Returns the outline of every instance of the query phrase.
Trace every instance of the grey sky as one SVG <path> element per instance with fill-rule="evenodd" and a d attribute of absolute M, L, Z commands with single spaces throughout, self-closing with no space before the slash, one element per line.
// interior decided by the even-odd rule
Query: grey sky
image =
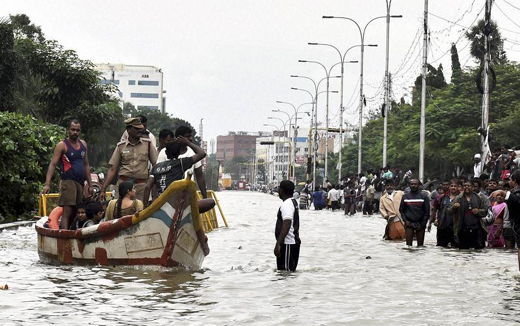
<path fill-rule="evenodd" d="M 200 119 L 204 118 L 205 140 L 232 130 L 257 131 L 271 129 L 263 126 L 273 109 L 292 109 L 274 102 L 281 99 L 297 105 L 310 101 L 309 95 L 289 89 L 295 87 L 311 89 L 311 81 L 289 78 L 291 74 L 305 75 L 318 80 L 324 77 L 323 68 L 315 64 L 298 63 L 298 59 L 321 61 L 327 68 L 339 61 L 339 57 L 333 48 L 307 45 L 308 42 L 331 43 L 344 52 L 350 46 L 359 44 L 359 33 L 354 24 L 346 20 L 324 20 L 323 15 L 347 16 L 356 20 L 362 27 L 372 18 L 386 14 L 385 0 L 320 0 L 284 1 L 280 0 L 146 1 L 56 1 L 27 0 L 3 2 L 2 15 L 26 13 L 34 23 L 41 26 L 47 38 L 55 39 L 67 48 L 76 50 L 81 58 L 97 62 L 156 65 L 164 70 L 164 86 L 167 91 L 167 111 L 177 117 L 188 120 L 197 129 Z M 391 20 L 390 71 L 395 74 L 393 91 L 397 100 L 406 92 L 420 72 L 421 60 L 422 34 L 417 31 L 422 28 L 423 0 L 393 0 L 391 14 L 402 14 L 404 18 Z M 430 15 L 431 47 L 428 61 L 435 61 L 433 65 L 443 64 L 447 77 L 451 76 L 450 55 L 443 55 L 463 32 L 463 26 L 469 26 L 484 5 L 485 0 L 430 0 L 430 12 L 458 24 L 458 26 Z M 370 24 L 366 33 L 366 43 L 377 43 L 379 48 L 365 48 L 365 91 L 368 109 L 372 110 L 380 106 L 383 98 L 382 83 L 384 72 L 385 44 L 385 19 L 379 19 Z M 499 22 L 504 37 L 518 44 L 506 42 L 505 46 L 509 59 L 518 61 L 520 55 L 520 26 L 511 22 L 498 8 L 516 22 L 520 21 L 520 11 L 503 0 L 497 0 L 491 15 Z M 359 64 L 346 65 L 345 105 L 350 104 L 345 113 L 345 119 L 357 125 Z M 330 126 L 339 126 L 339 96 L 332 94 L 330 98 Z M 461 64 L 472 65 L 466 39 L 462 38 L 458 44 Z M 325 96 L 319 98 L 319 121 L 325 121 Z M 346 60 L 359 60 L 359 47 L 349 52 Z M 331 89 L 339 90 L 339 80 L 331 81 Z M 520 7 L 517 0 L 507 1 Z M 307 127 L 310 120 L 302 120 Z"/>

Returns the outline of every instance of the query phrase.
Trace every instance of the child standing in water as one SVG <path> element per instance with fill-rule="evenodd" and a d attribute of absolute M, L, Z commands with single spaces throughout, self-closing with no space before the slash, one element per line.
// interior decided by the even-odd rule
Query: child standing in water
<path fill-rule="evenodd" d="M 510 223 L 509 218 L 509 213 L 507 205 L 505 202 L 504 194 L 501 193 L 496 196 L 496 204 L 492 208 L 494 221 L 492 225 L 488 226 L 488 234 L 487 239 L 488 243 L 488 247 L 497 248 L 503 248 L 505 244 L 505 240 L 503 234 L 503 228 L 506 227 L 510 228 L 511 227 L 504 224 Z"/>

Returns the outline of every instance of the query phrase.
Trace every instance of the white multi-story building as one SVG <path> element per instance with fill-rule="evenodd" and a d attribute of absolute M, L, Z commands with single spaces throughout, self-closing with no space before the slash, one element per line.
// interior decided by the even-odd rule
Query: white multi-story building
<path fill-rule="evenodd" d="M 287 177 L 287 172 L 289 164 L 289 138 L 284 136 L 283 132 L 274 131 L 272 135 L 260 137 L 256 139 L 256 161 L 263 160 L 266 166 L 267 182 L 276 184 L 278 183 Z M 259 144 L 264 141 L 273 141 L 274 145 L 265 145 Z"/>
<path fill-rule="evenodd" d="M 102 83 L 113 83 L 119 88 L 117 94 L 122 102 L 130 102 L 138 109 L 142 109 L 146 108 L 159 110 L 165 113 L 165 100 L 163 86 L 163 74 L 161 69 L 153 66 L 137 65 L 115 64 L 108 63 L 104 64 L 96 64 L 96 69 L 102 73 Z"/>

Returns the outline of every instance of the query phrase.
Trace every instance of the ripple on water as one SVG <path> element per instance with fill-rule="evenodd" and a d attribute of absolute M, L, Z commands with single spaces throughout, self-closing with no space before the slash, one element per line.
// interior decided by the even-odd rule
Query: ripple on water
<path fill-rule="evenodd" d="M 426 249 L 407 248 L 403 242 L 382 241 L 385 223 L 381 218 L 360 216 L 346 217 L 340 212 L 319 211 L 302 211 L 300 235 L 303 241 L 298 272 L 292 273 L 276 272 L 273 253 L 276 213 L 281 201 L 274 196 L 244 192 L 221 192 L 219 197 L 231 229 L 222 228 L 208 234 L 211 250 L 202 270 L 193 272 L 158 268 L 49 266 L 39 262 L 36 250 L 36 235 L 32 226 L 0 233 L 0 282 L 9 284 L 10 290 L 0 292 L 0 319 L 3 325 L 132 325 L 181 323 L 185 325 L 233 325 L 240 324 L 267 325 L 512 325 L 520 322 L 520 280 L 515 253 L 503 250 L 461 251 L 435 247 L 435 232 L 426 234 Z"/>

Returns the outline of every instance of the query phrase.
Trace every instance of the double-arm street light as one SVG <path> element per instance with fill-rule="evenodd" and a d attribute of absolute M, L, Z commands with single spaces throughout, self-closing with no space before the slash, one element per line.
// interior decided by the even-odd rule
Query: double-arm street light
<path fill-rule="evenodd" d="M 283 101 L 276 101 L 276 103 L 281 104 L 285 104 L 289 105 L 293 108 L 294 112 L 294 133 L 292 141 L 293 141 L 292 154 L 293 163 L 292 176 L 294 179 L 295 175 L 295 168 L 294 168 L 296 164 L 296 142 L 298 125 L 297 124 L 298 117 L 298 113 L 301 107 L 305 105 L 312 104 L 314 104 L 314 101 L 308 103 L 304 103 L 296 107 L 292 103 Z M 274 112 L 281 112 L 289 116 L 289 114 L 284 111 L 280 110 L 271 110 Z M 312 117 L 311 119 L 311 124 L 312 122 Z"/>
<path fill-rule="evenodd" d="M 323 64 L 317 61 L 301 60 L 297 61 L 299 62 L 306 63 L 312 63 L 320 65 L 325 71 L 326 79 L 326 90 L 327 94 L 326 99 L 326 131 L 325 154 L 325 178 L 328 178 L 328 143 L 329 134 L 328 136 L 329 128 L 329 95 L 330 77 L 331 70 L 326 68 Z M 336 76 L 336 78 L 341 78 L 341 76 Z"/>
<path fill-rule="evenodd" d="M 383 16 L 379 16 L 372 19 L 365 25 L 363 29 L 360 26 L 354 19 L 346 17 L 334 16 L 324 16 L 321 18 L 328 19 L 344 19 L 348 20 L 352 22 L 357 26 L 360 36 L 361 41 L 360 74 L 360 88 L 359 111 L 359 122 L 358 145 L 358 173 L 361 173 L 362 163 L 362 133 L 363 111 L 363 104 L 364 100 L 363 93 L 363 77 L 364 61 L 365 33 L 367 28 L 369 24 L 378 19 L 387 18 L 387 15 Z M 389 18 L 401 18 L 401 15 L 393 15 Z"/>
<path fill-rule="evenodd" d="M 327 91 L 318 92 L 319 87 L 321 83 L 328 78 L 326 77 L 322 79 L 317 83 L 312 78 L 305 76 L 295 75 L 291 75 L 292 78 L 302 78 L 310 80 L 313 83 L 315 92 L 314 95 L 310 92 L 308 90 L 294 87 L 291 87 L 292 90 L 302 91 L 308 93 L 311 97 L 314 103 L 313 109 L 313 113 L 311 113 L 311 121 L 309 135 L 309 143 L 308 160 L 310 160 L 312 154 L 312 159 L 313 165 L 312 172 L 313 190 L 316 186 L 316 159 L 318 146 L 317 111 L 318 99 L 318 95 L 327 92 Z M 314 143 L 313 145 L 312 138 L 312 130 L 314 129 Z M 307 179 L 310 179 L 310 173 L 307 174 Z M 333 93 L 338 93 L 338 91 L 328 91 Z M 313 116 L 314 118 L 314 128 L 313 127 Z"/>
<path fill-rule="evenodd" d="M 348 52 L 352 49 L 356 47 L 360 47 L 362 45 L 355 45 L 349 48 L 342 54 L 338 48 L 331 44 L 325 43 L 309 42 L 308 45 L 318 45 L 331 47 L 335 49 L 339 55 L 340 61 L 338 64 L 341 64 L 341 76 L 340 99 L 340 143 L 338 171 L 338 182 L 342 181 L 341 180 L 342 157 L 343 137 L 343 116 L 344 108 L 343 104 L 344 78 L 344 63 L 358 63 L 358 61 L 345 61 L 346 56 Z M 370 44 L 366 46 L 377 46 L 376 44 Z"/>

